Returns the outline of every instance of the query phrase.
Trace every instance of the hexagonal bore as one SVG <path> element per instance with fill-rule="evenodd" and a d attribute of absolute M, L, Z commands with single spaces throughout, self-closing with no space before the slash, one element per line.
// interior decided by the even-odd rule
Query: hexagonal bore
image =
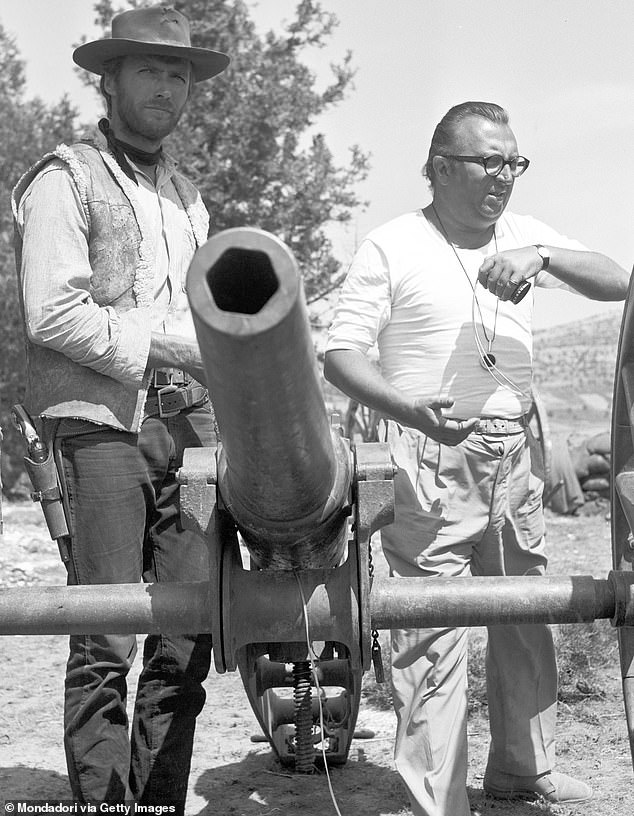
<path fill-rule="evenodd" d="M 208 271 L 207 280 L 211 293 L 218 308 L 223 311 L 246 314 L 255 314 L 260 311 L 277 290 L 279 283 L 268 255 L 263 251 L 238 248 L 230 248 L 224 252 Z"/>

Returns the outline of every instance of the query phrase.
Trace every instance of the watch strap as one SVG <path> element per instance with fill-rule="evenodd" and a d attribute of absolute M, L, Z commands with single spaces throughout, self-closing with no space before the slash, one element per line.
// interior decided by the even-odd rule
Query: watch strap
<path fill-rule="evenodd" d="M 540 244 L 536 244 L 535 247 L 542 260 L 542 266 L 540 271 L 546 270 L 548 268 L 550 261 L 550 253 L 544 245 Z"/>

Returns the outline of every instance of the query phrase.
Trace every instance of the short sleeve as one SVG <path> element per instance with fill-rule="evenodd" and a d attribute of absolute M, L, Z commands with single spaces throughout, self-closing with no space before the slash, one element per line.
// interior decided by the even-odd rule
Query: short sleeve
<path fill-rule="evenodd" d="M 328 333 L 326 351 L 338 349 L 358 350 L 365 354 L 376 342 L 379 334 L 391 317 L 391 290 L 389 270 L 386 258 L 377 245 L 369 239 L 364 239 L 354 257 L 339 295 L 332 323 Z"/>

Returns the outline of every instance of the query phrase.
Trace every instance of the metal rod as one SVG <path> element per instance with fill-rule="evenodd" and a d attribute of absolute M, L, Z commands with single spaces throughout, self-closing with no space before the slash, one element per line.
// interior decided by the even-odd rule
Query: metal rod
<path fill-rule="evenodd" d="M 576 623 L 614 617 L 615 610 L 614 592 L 608 581 L 587 576 L 550 576 L 546 577 L 485 577 L 462 579 L 383 578 L 374 580 L 370 596 L 372 627 L 377 629 L 534 623 Z M 21 634 L 201 632 L 211 630 L 211 608 L 208 582 L 189 584 L 135 584 L 63 587 L 16 587 L 0 589 L 0 635 Z M 265 593 L 246 593 L 236 599 L 236 606 L 243 602 L 246 608 L 234 610 L 235 615 L 248 614 L 253 630 L 253 642 L 257 642 L 259 630 L 266 632 L 268 640 L 276 631 L 292 637 L 304 628 L 298 612 L 296 577 L 291 573 L 275 572 L 276 603 Z M 319 635 L 329 616 L 327 592 L 310 591 L 308 601 L 309 620 L 315 620 Z"/>
<path fill-rule="evenodd" d="M 590 576 L 478 577 L 447 579 L 434 579 L 404 578 L 375 580 L 370 595 L 372 626 L 379 629 L 419 627 L 468 626 L 532 623 L 575 623 L 613 617 L 615 609 L 614 593 L 607 580 L 595 579 Z"/>
<path fill-rule="evenodd" d="M 129 584 L 58 587 L 13 587 L 0 589 L 0 635 L 21 634 L 25 635 L 48 634 L 114 633 L 126 634 L 206 632 L 210 631 L 211 607 L 209 600 L 209 583 L 187 584 Z"/>

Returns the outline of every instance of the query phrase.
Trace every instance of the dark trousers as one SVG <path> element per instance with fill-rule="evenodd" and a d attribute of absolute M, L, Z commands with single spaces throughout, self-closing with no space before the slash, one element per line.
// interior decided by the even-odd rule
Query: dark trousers
<path fill-rule="evenodd" d="M 65 686 L 64 740 L 71 788 L 75 801 L 117 803 L 133 799 L 144 804 L 174 804 L 178 813 L 184 811 L 196 719 L 206 697 L 202 685 L 210 668 L 211 635 L 147 635 L 131 727 L 126 714 L 127 676 L 137 651 L 135 635 L 71 635 Z M 136 435 L 77 420 L 62 420 L 56 432 L 69 506 L 73 565 L 78 584 L 154 582 L 191 582 L 208 580 L 208 543 L 180 525 L 178 471 L 185 448 L 216 444 L 209 405 L 188 410 L 169 418 L 147 418 Z"/>

